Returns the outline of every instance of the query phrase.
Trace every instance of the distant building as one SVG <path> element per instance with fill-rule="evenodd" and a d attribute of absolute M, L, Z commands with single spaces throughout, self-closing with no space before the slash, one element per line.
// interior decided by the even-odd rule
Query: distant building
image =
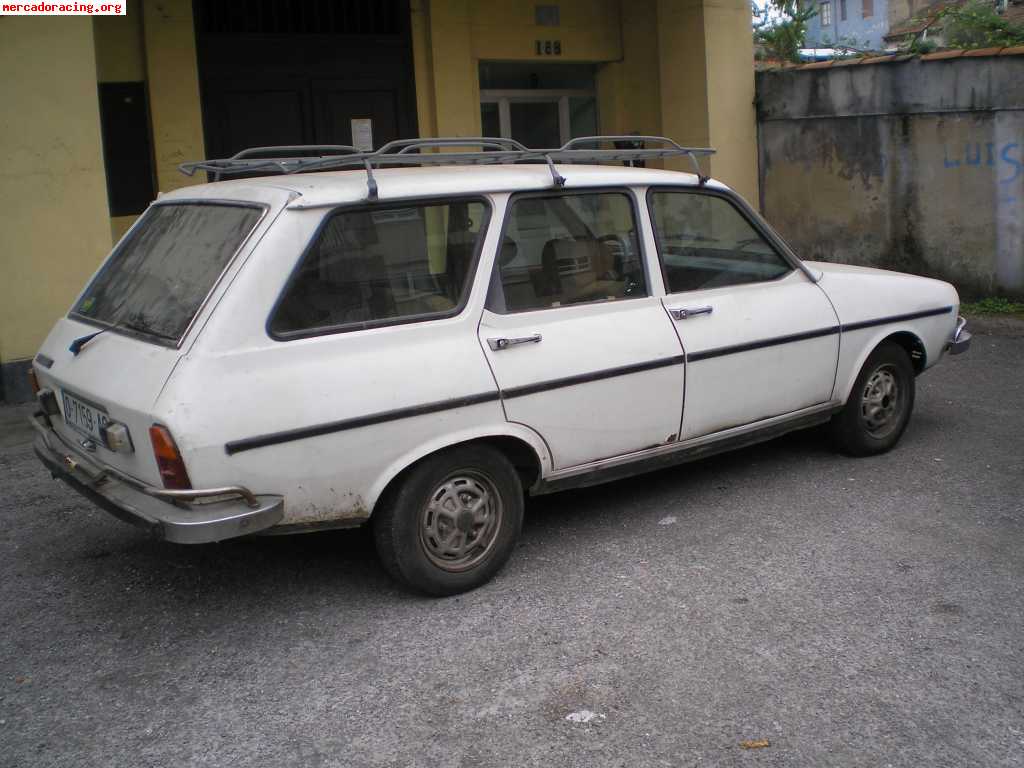
<path fill-rule="evenodd" d="M 803 7 L 812 6 L 817 14 L 809 21 L 805 44 L 806 49 L 833 50 L 837 56 L 849 49 L 860 51 L 905 50 L 917 39 L 933 40 L 940 48 L 946 44 L 942 14 L 949 7 L 964 5 L 969 0 L 801 0 Z M 1024 0 L 991 0 L 994 9 L 1010 22 L 1024 24 Z M 803 57 L 809 60 L 833 57 L 825 55 Z"/>
<path fill-rule="evenodd" d="M 859 50 L 871 51 L 882 50 L 886 47 L 885 38 L 890 26 L 889 0 L 802 0 L 817 10 L 816 15 L 809 21 L 805 44 L 805 48 L 836 48 L 847 47 Z M 893 0 L 905 4 L 914 0 Z"/>
<path fill-rule="evenodd" d="M 968 0 L 891 0 L 890 9 L 889 30 L 885 37 L 887 47 L 893 48 L 906 49 L 916 40 L 929 40 L 939 47 L 947 45 L 942 12 L 949 8 L 964 5 Z M 993 7 L 1005 20 L 1013 24 L 1024 25 L 1024 0 L 993 0 Z"/>

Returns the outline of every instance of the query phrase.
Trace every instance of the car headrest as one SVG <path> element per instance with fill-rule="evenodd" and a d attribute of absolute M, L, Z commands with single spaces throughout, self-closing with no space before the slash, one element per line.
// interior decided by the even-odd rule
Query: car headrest
<path fill-rule="evenodd" d="M 506 236 L 503 240 L 498 255 L 498 264 L 501 269 L 513 262 L 518 255 L 518 245 L 516 241 L 510 237 Z"/>

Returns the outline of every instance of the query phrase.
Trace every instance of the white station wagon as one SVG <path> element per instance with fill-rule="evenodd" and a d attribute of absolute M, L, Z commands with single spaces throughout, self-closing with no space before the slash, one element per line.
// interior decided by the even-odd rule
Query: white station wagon
<path fill-rule="evenodd" d="M 859 267 L 802 261 L 748 205 L 725 185 L 698 175 L 634 167 L 641 160 L 704 154 L 658 137 L 578 139 L 557 150 L 531 150 L 504 139 L 411 140 L 361 154 L 352 148 L 267 148 L 183 166 L 185 172 L 244 173 L 247 177 L 182 189 L 160 197 L 127 233 L 51 333 L 33 363 L 38 400 L 36 453 L 52 473 L 104 508 L 168 541 L 200 544 L 249 534 L 298 532 L 371 524 L 382 562 L 391 574 L 414 589 L 437 595 L 461 592 L 489 580 L 509 557 L 522 524 L 524 498 L 677 464 L 828 421 L 838 448 L 851 455 L 879 454 L 896 444 L 911 417 L 917 374 L 970 344 L 954 287 L 936 280 Z"/>

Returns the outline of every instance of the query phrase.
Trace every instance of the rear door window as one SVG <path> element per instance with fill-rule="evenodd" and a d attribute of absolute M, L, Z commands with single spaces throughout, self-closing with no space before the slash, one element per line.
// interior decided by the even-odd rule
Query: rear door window
<path fill-rule="evenodd" d="M 668 293 L 674 293 L 773 280 L 791 271 L 792 267 L 753 226 L 729 200 L 717 195 L 684 191 L 652 191 L 650 195 L 650 208 Z"/>
<path fill-rule="evenodd" d="M 601 192 L 517 197 L 511 203 L 488 297 L 488 309 L 500 313 L 550 308 L 597 301 L 619 300 L 647 296 L 647 290 L 632 201 L 627 193 Z"/>
<path fill-rule="evenodd" d="M 481 200 L 409 204 L 368 209 L 341 209 L 328 219 L 291 278 L 271 316 L 270 331 L 274 337 L 285 338 L 359 329 L 453 315 L 460 310 L 466 299 L 472 270 L 489 215 L 489 207 Z"/>
<path fill-rule="evenodd" d="M 72 311 L 73 316 L 102 325 L 117 327 L 161 342 L 174 344 L 179 341 L 236 252 L 259 221 L 263 211 L 262 207 L 205 203 L 201 204 L 164 204 L 152 206 L 121 243 L 89 286 Z"/>

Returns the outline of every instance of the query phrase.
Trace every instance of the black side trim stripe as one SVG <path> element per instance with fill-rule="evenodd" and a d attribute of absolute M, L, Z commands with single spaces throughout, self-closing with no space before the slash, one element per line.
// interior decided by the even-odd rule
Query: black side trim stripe
<path fill-rule="evenodd" d="M 934 316 L 950 313 L 954 310 L 953 305 L 939 308 L 900 315 L 892 316 L 849 324 L 842 325 L 842 331 L 845 332 L 897 322 Z"/>
<path fill-rule="evenodd" d="M 362 427 L 505 399 L 510 399 L 538 393 L 646 371 L 779 345 L 791 343 L 902 321 L 946 314 L 953 310 L 952 306 L 842 325 L 702 351 L 686 355 L 679 355 L 641 363 L 626 365 L 509 389 L 450 399 L 307 427 L 289 430 L 228 442 L 225 446 L 226 452 L 230 455 L 254 449 Z"/>
<path fill-rule="evenodd" d="M 840 326 L 832 326 L 832 327 L 766 339 L 740 344 L 706 350 L 686 355 L 687 362 L 694 362 L 763 348 L 802 341 L 836 334 L 840 332 Z"/>
<path fill-rule="evenodd" d="M 226 452 L 230 455 L 257 448 L 299 440 L 422 415 L 531 394 L 684 363 L 684 356 L 680 355 L 662 359 L 603 370 L 522 387 L 441 401 L 307 427 L 289 430 L 228 442 L 225 446 Z"/>
<path fill-rule="evenodd" d="M 681 364 L 685 362 L 684 355 L 679 355 L 646 362 L 615 367 L 578 375 L 556 379 L 529 385 L 507 389 L 501 391 L 503 399 L 508 399 L 530 395 L 545 391 L 577 385 Z"/>
<path fill-rule="evenodd" d="M 692 353 L 686 356 L 687 363 L 779 345 L 797 342 L 816 338 L 904 321 L 946 314 L 954 311 L 952 306 L 939 308 L 912 313 L 890 316 L 838 326 L 834 326 L 811 331 L 765 339 L 757 341 L 723 347 Z"/>
<path fill-rule="evenodd" d="M 282 431 L 229 442 L 225 446 L 226 452 L 230 455 L 262 447 L 294 441 L 397 420 L 499 400 L 501 395 L 495 391 L 383 412 L 306 427 Z"/>

